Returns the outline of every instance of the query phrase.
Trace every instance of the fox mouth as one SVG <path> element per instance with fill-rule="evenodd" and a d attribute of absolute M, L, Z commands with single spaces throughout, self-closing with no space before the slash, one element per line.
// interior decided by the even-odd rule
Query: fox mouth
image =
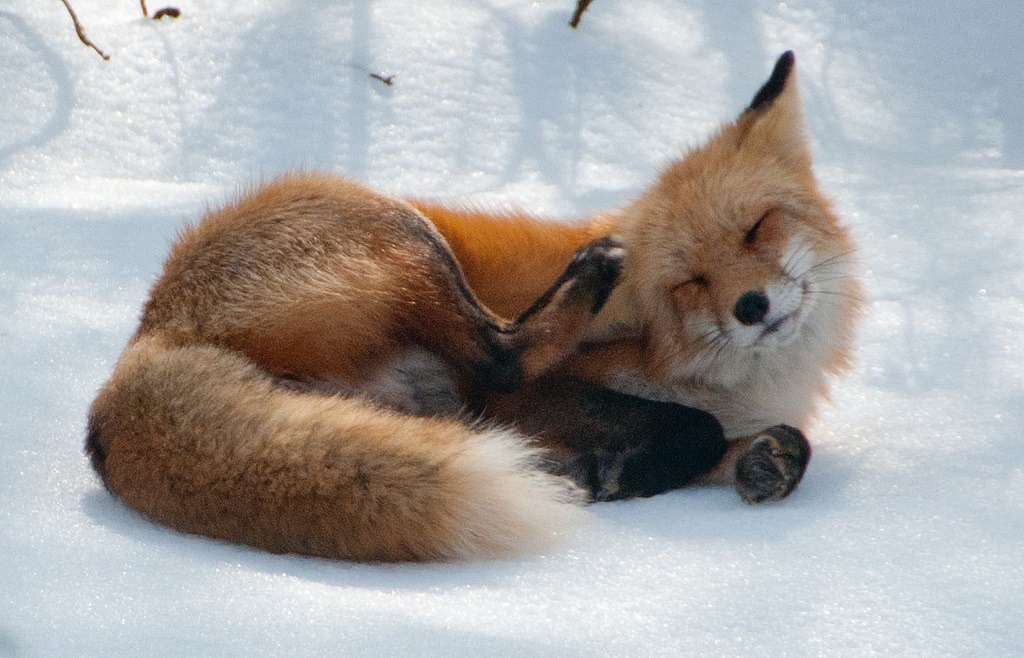
<path fill-rule="evenodd" d="M 763 331 L 761 336 L 764 337 L 776 333 L 790 318 L 793 314 L 788 314 L 768 324 Z"/>
<path fill-rule="evenodd" d="M 766 323 L 761 332 L 754 341 L 752 347 L 756 348 L 769 349 L 783 346 L 795 339 L 800 323 L 800 307 L 778 318 Z"/>
<path fill-rule="evenodd" d="M 810 289 L 810 283 L 806 280 L 799 280 L 800 296 L 795 308 L 791 308 L 774 319 L 766 317 L 763 329 L 753 342 L 753 346 L 764 347 L 777 347 L 785 345 L 795 338 L 800 325 Z"/>

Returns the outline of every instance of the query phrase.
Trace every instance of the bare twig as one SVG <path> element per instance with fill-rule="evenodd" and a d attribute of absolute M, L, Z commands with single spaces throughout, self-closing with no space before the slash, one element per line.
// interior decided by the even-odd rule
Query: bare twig
<path fill-rule="evenodd" d="M 394 80 L 395 76 L 393 75 L 384 76 L 377 73 L 372 72 L 368 74 L 372 78 L 378 80 L 382 82 L 386 85 L 390 87 L 394 85 Z"/>
<path fill-rule="evenodd" d="M 577 28 L 581 19 L 583 14 L 591 3 L 593 0 L 577 0 L 577 5 L 569 24 L 573 29 Z"/>
<path fill-rule="evenodd" d="M 77 17 L 68 0 L 61 0 L 71 17 L 72 18 L 77 35 L 83 44 L 91 48 L 105 60 L 109 60 L 111 58 L 101 50 L 86 36 L 82 27 Z"/>
<path fill-rule="evenodd" d="M 140 0 L 142 12 L 144 17 L 148 19 L 149 16 L 145 0 Z"/>
<path fill-rule="evenodd" d="M 153 20 L 159 20 L 165 17 L 177 18 L 180 17 L 181 13 L 180 9 L 173 7 L 167 7 L 159 10 L 155 12 L 153 16 Z"/>

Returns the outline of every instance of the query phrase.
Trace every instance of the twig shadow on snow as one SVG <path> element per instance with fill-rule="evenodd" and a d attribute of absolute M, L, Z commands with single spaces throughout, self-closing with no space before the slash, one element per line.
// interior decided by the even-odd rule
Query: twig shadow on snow
<path fill-rule="evenodd" d="M 293 169 L 330 169 L 338 156 L 347 156 L 347 174 L 363 177 L 369 140 L 368 122 L 370 83 L 366 71 L 348 64 L 366 59 L 367 44 L 372 26 L 367 1 L 350 4 L 352 28 L 349 54 L 334 51 L 320 34 L 325 10 L 343 7 L 346 3 L 336 2 L 312 5 L 294 4 L 263 17 L 244 35 L 239 50 L 231 55 L 231 63 L 213 95 L 213 102 L 183 131 L 182 161 L 192 163 L 213 159 L 234 164 L 244 175 L 269 177 Z M 295 69 L 289 61 L 317 61 L 320 65 Z M 336 126 L 338 117 L 347 117 L 348 128 Z M 220 125 L 230 126 L 227 132 L 217 132 Z M 347 86 L 352 92 L 346 96 L 343 92 Z"/>
<path fill-rule="evenodd" d="M 0 656 L 9 657 L 27 656 L 30 655 L 27 649 L 17 638 L 15 633 L 0 625 Z"/>
<path fill-rule="evenodd" d="M 65 63 L 58 53 L 49 47 L 38 33 L 16 14 L 6 11 L 0 11 L 0 41 L 4 40 L 5 24 L 13 27 L 13 35 L 5 37 L 11 42 L 21 41 L 36 59 L 35 63 L 19 62 L 6 55 L 0 66 L 36 65 L 43 69 L 42 73 L 51 79 L 55 87 L 53 102 L 45 121 L 29 130 L 27 135 L 13 137 L 0 135 L 0 169 L 5 168 L 12 157 L 22 150 L 43 145 L 57 137 L 67 128 L 75 101 L 74 87 Z M 5 89 L 3 94 L 18 94 L 15 90 Z M 32 107 L 32 103 L 25 106 Z"/>
<path fill-rule="evenodd" d="M 568 34 L 563 12 L 554 12 L 533 26 L 511 11 L 480 4 L 474 7 L 487 13 L 486 25 L 500 34 L 498 40 L 472 33 L 470 55 L 436 64 L 451 76 L 453 70 L 468 80 L 452 90 L 474 90 L 455 99 L 464 105 L 455 119 L 447 115 L 439 96 L 409 102 L 407 85 L 386 88 L 369 79 L 367 67 L 388 65 L 374 60 L 374 43 L 382 33 L 368 2 L 343 3 L 334 1 L 319 9 L 291 6 L 273 13 L 247 32 L 212 96 L 212 103 L 183 129 L 182 161 L 200 166 L 205 162 L 226 162 L 241 176 L 270 176 L 296 168 L 335 170 L 362 180 L 372 179 L 395 164 L 387 131 L 422 133 L 420 149 L 426 161 L 443 160 L 446 170 L 444 195 L 458 196 L 460 188 L 478 192 L 501 188 L 536 172 L 581 210 L 624 204 L 624 192 L 580 184 L 586 168 L 589 104 L 599 99 L 637 138 L 650 133 L 650 126 L 636 125 L 634 98 L 618 91 L 650 75 L 639 59 L 622 50 L 614 33 L 591 35 Z M 475 95 L 506 98 L 514 107 L 506 121 L 512 124 L 508 138 L 494 137 L 493 117 L 474 104 Z M 618 165 L 653 176 L 651 161 L 639 148 L 615 152 Z M 499 58 L 508 68 L 508 78 L 496 78 L 488 66 L 495 61 L 497 47 L 509 50 Z M 399 74 L 442 77 L 441 72 L 426 66 L 414 72 L 388 71 Z M 331 34 L 344 36 L 338 44 L 324 37 L 323 20 L 336 23 Z M 289 67 L 286 62 L 305 59 L 322 62 L 320 67 Z M 482 189 L 471 181 L 481 172 L 489 182 Z M 424 176 L 436 175 L 429 165 L 424 167 Z M 230 128 L 221 134 L 214 129 L 222 124 Z M 281 58 L 266 56 L 281 50 Z"/>
<path fill-rule="evenodd" d="M 1003 189 L 999 180 L 974 180 L 955 171 L 912 169 L 903 176 L 872 177 L 860 186 L 867 191 L 864 211 L 881 216 L 902 205 L 904 212 L 889 229 L 892 235 L 875 235 L 863 243 L 864 260 L 874 273 L 869 285 L 875 312 L 884 312 L 896 330 L 884 343 L 880 362 L 874 364 L 866 379 L 871 386 L 908 395 L 924 395 L 940 390 L 970 390 L 980 397 L 1004 397 L 1006 385 L 1021 391 L 1011 380 L 995 384 L 999 363 L 1006 358 L 998 330 L 1006 319 L 1000 318 L 996 300 L 1020 297 L 1024 292 L 1013 280 L 1021 265 L 1014 255 L 1024 253 L 1024 241 L 1018 231 L 1008 231 L 998 215 L 1016 211 L 1013 198 L 1002 199 L 1003 194 L 1016 188 L 1012 184 Z"/>

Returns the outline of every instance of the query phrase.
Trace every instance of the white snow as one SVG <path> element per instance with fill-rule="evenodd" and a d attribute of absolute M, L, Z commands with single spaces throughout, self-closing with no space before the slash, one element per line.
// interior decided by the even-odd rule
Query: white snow
<path fill-rule="evenodd" d="M 88 35 L 112 56 L 106 63 L 79 43 L 59 1 L 9 0 L 0 6 L 0 596 L 0 655 L 962 655 L 989 656 L 1024 654 L 1024 144 L 1024 3 L 959 2 L 595 0 L 575 32 L 566 27 L 572 0 L 290 2 L 273 0 L 183 2 L 181 20 L 144 21 L 136 2 L 74 0 Z M 507 562 L 376 567 L 272 554 L 177 533 L 152 524 L 106 494 L 81 454 L 85 409 L 134 327 L 138 310 L 178 227 L 255 181 L 298 167 L 344 172 L 383 190 L 572 216 L 623 203 L 653 177 L 661 164 L 741 110 L 786 48 L 794 48 L 820 175 L 861 244 L 870 308 L 861 333 L 858 368 L 840 384 L 812 434 L 816 453 L 803 485 L 783 503 L 750 509 L 728 490 L 697 489 L 592 508 L 597 518 L 563 549 Z M 369 78 L 369 72 L 395 76 L 393 88 Z"/>

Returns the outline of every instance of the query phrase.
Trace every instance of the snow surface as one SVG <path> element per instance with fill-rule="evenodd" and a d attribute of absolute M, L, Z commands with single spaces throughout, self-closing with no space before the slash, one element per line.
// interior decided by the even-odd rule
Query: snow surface
<path fill-rule="evenodd" d="M 575 32 L 566 27 L 572 0 L 360 1 L 211 0 L 181 3 L 180 21 L 144 21 L 132 1 L 74 0 L 87 34 L 113 56 L 107 63 L 78 43 L 60 2 L 6 0 L 0 4 L 0 440 L 0 655 L 815 655 L 1024 655 L 1024 456 L 1024 53 L 1024 4 L 1017 2 L 596 0 Z M 376 567 L 277 555 L 177 533 L 150 523 L 109 496 L 89 470 L 81 449 L 85 410 L 134 326 L 138 309 L 177 228 L 250 183 L 299 166 L 343 172 L 392 192 L 575 215 L 622 203 L 649 182 L 663 163 L 744 107 L 781 51 L 794 48 L 820 175 L 861 244 L 870 309 L 861 334 L 858 368 L 842 382 L 814 430 L 815 456 L 801 489 L 780 505 L 746 508 L 732 491 L 701 489 L 591 508 L 596 519 L 563 548 L 507 562 Z M 393 88 L 368 77 L 395 74 Z"/>

